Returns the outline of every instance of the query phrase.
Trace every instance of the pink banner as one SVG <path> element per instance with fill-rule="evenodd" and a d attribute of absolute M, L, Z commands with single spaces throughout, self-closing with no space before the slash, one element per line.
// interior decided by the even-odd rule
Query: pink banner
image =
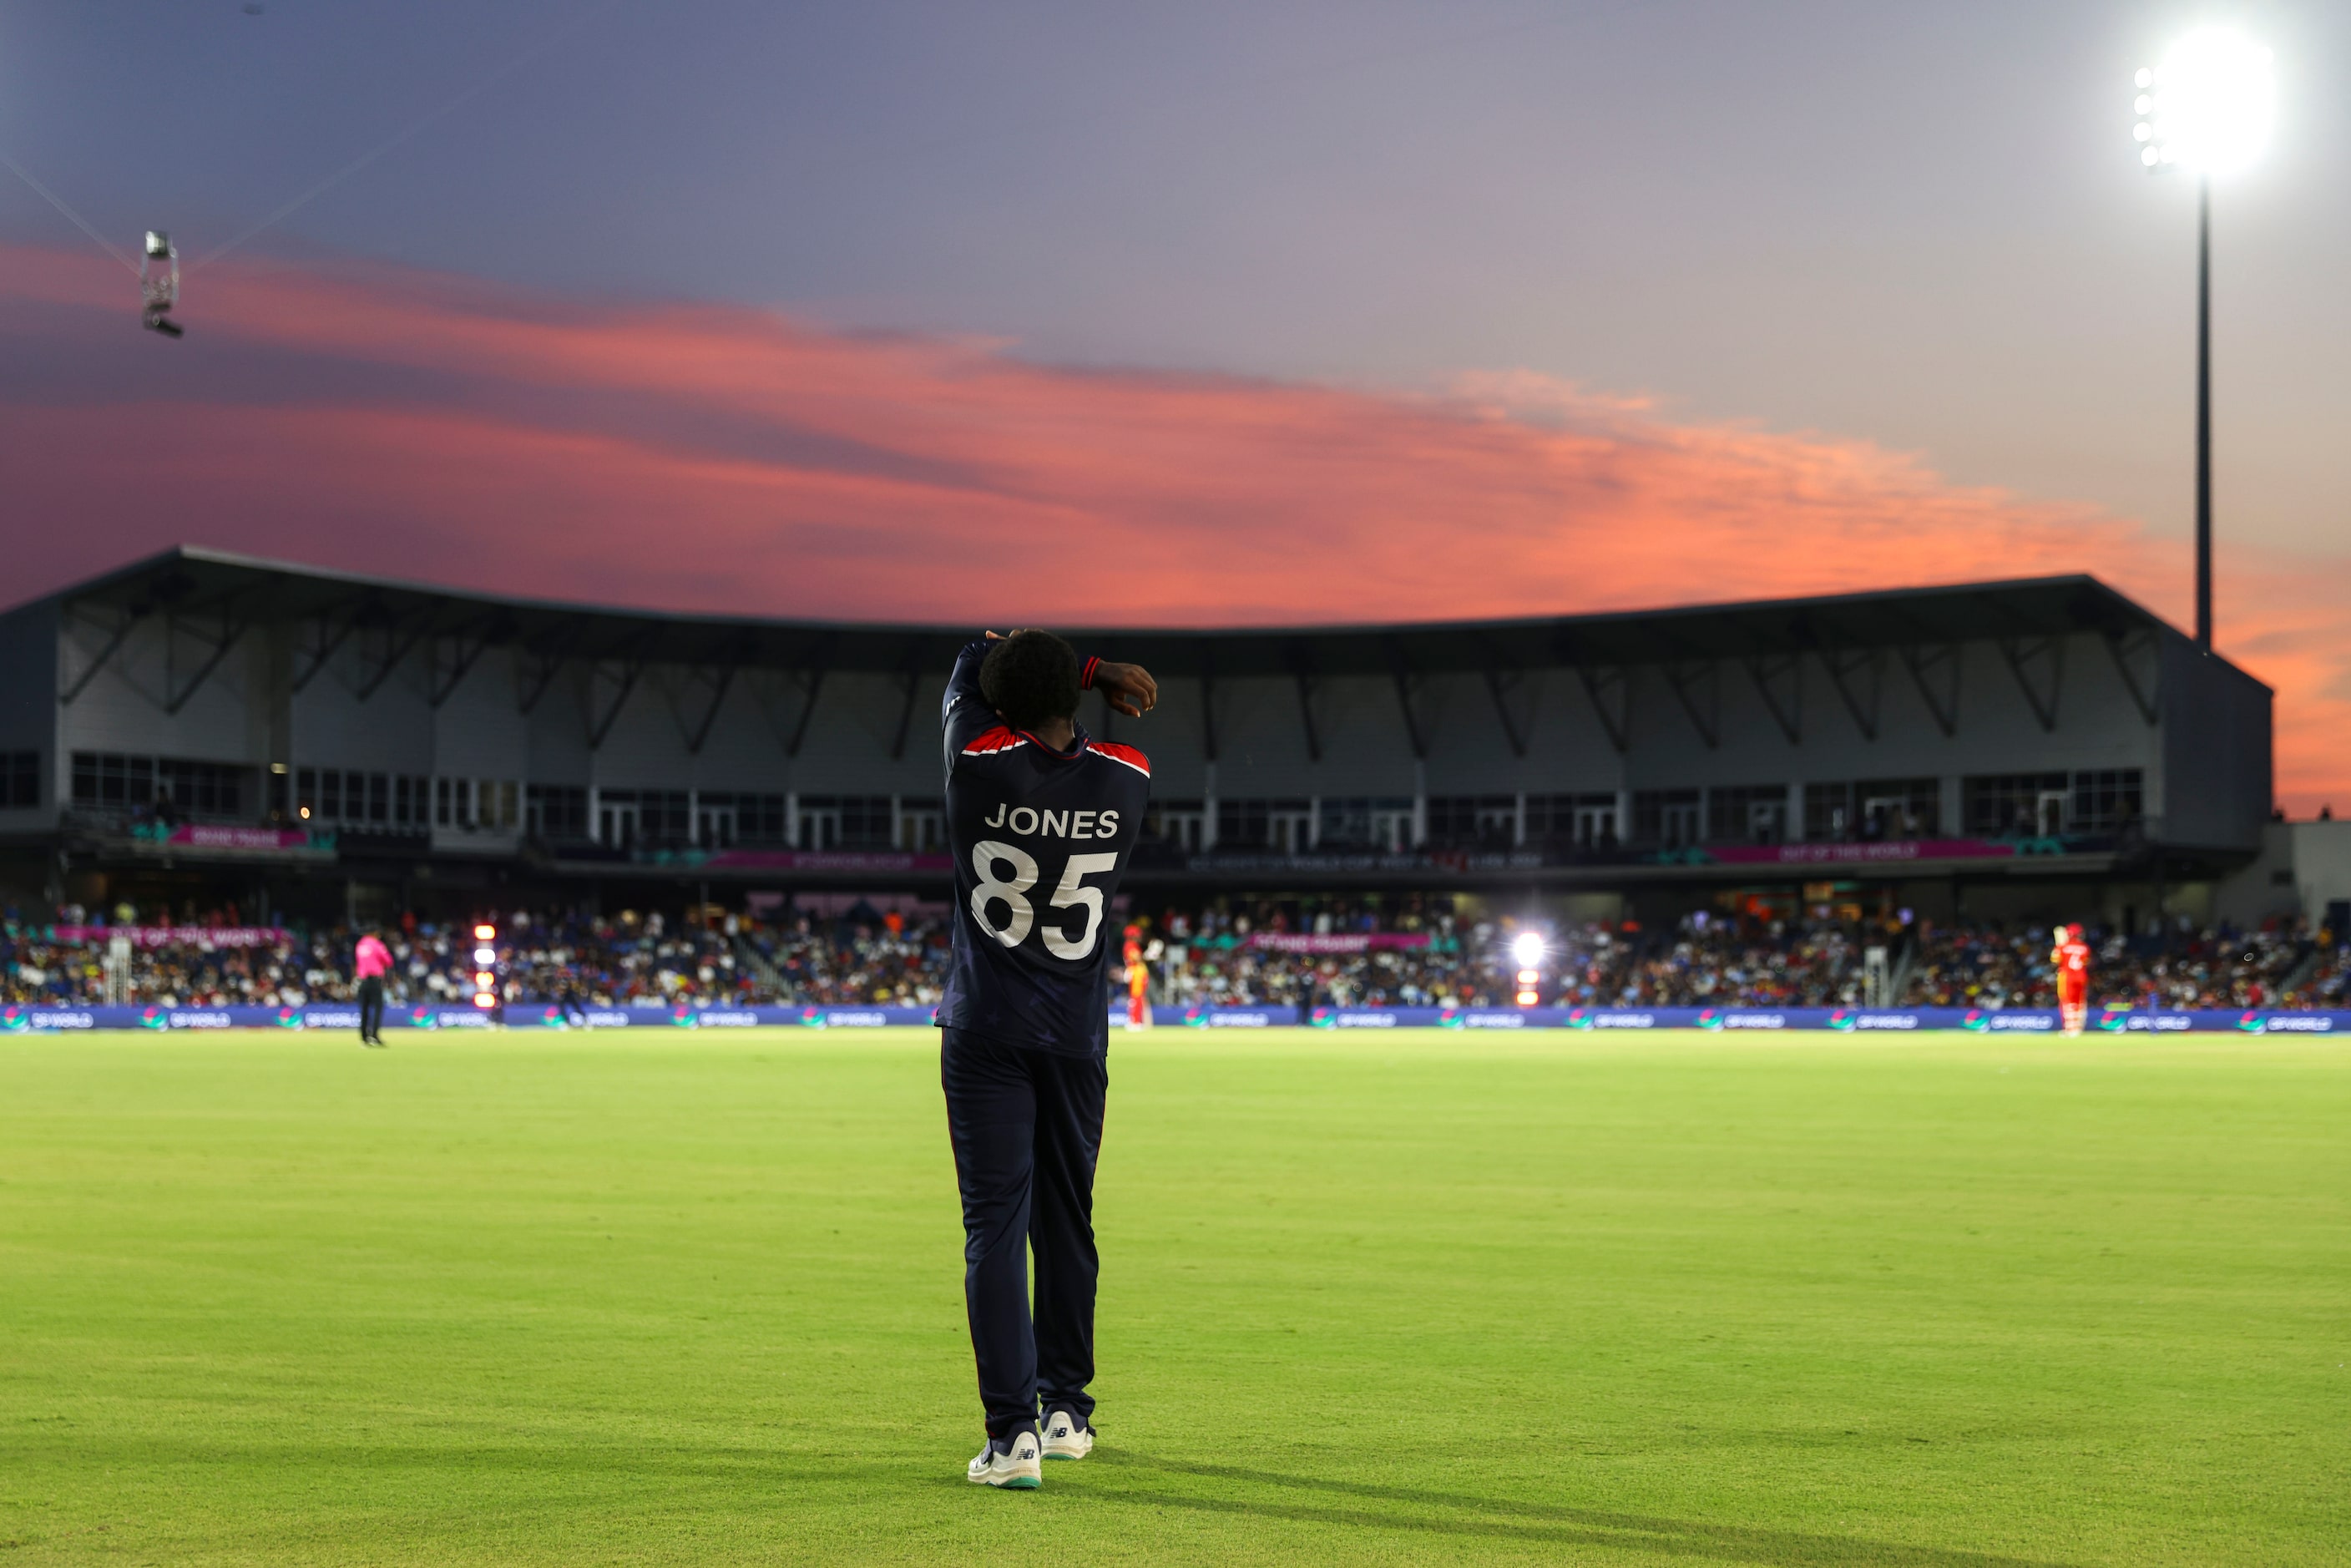
<path fill-rule="evenodd" d="M 2012 844 L 1981 840 L 1927 840 L 1844 843 L 1797 843 L 1759 846 L 1708 846 L 1705 853 L 1722 864 L 1830 865 L 1949 860 L 2012 858 L 2016 851 Z"/>
<path fill-rule="evenodd" d="M 954 861 L 947 855 L 880 852 L 799 852 L 731 849 L 712 853 L 702 864 L 711 869 L 817 873 L 946 873 L 953 870 Z"/>
<path fill-rule="evenodd" d="M 299 830 L 203 824 L 183 824 L 173 830 L 164 842 L 171 845 L 196 848 L 248 851 L 307 850 L 314 847 L 308 832 Z"/>
<path fill-rule="evenodd" d="M 1431 946 L 1431 936 L 1426 933 L 1294 934 L 1260 932 L 1251 935 L 1249 945 L 1254 947 L 1304 954 L 1353 954 L 1374 950 L 1419 949 Z"/>
<path fill-rule="evenodd" d="M 128 926 L 61 925 L 55 929 L 56 939 L 61 943 L 98 946 L 108 945 L 115 936 L 127 936 L 135 947 L 153 947 L 178 945 L 219 947 L 273 946 L 292 941 L 292 932 L 277 927 Z"/>

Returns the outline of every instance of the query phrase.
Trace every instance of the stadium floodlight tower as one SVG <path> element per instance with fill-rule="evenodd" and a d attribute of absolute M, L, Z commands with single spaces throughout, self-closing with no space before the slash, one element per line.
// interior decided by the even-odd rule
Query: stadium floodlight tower
<path fill-rule="evenodd" d="M 2158 64 L 2137 71 L 2136 132 L 2143 165 L 2152 172 L 2177 171 L 2194 174 L 2198 183 L 2198 343 L 2196 447 L 2196 640 L 2200 651 L 2212 649 L 2210 265 L 2210 180 L 2243 170 L 2260 154 L 2269 138 L 2276 111 L 2273 52 L 2225 26 L 2195 28 L 2179 38 Z"/>

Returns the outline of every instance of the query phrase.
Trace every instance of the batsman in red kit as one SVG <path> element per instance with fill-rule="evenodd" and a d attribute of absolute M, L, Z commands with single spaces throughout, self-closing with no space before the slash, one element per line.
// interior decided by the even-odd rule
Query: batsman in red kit
<path fill-rule="evenodd" d="M 2091 950 L 2084 938 L 2083 929 L 2079 925 L 2059 926 L 2052 960 L 2055 966 L 2063 1032 L 2069 1037 L 2083 1034 L 2086 1021 Z"/>

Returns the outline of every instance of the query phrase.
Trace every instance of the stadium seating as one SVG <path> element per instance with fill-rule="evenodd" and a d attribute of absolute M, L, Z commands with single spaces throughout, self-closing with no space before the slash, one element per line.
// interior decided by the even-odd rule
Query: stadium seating
<path fill-rule="evenodd" d="M 712 928 L 629 912 L 611 916 L 515 914 L 501 923 L 507 997 L 517 1002 L 650 1007 L 768 1004 L 932 1006 L 941 998 L 949 940 L 944 918 L 884 915 L 861 906 L 843 915 L 791 913 L 767 924 L 737 915 Z M 1713 919 L 1694 915 L 1669 928 L 1590 925 L 1547 932 L 1541 992 L 1545 1002 L 1610 1007 L 1823 1007 L 1863 1002 L 1863 948 L 1882 942 L 1896 956 L 1900 1006 L 2049 1008 L 2055 1002 L 2048 930 L 1950 925 L 1876 934 L 1848 924 Z M 1507 1005 L 1516 988 L 1510 922 L 1464 922 L 1409 906 L 1386 918 L 1361 909 L 1295 922 L 1275 904 L 1162 913 L 1149 923 L 1161 942 L 1152 964 L 1154 999 L 1180 1005 L 1399 1007 Z M 103 943 L 12 918 L 0 928 L 0 1004 L 291 1005 L 350 998 L 352 933 L 339 926 L 287 933 L 256 946 L 219 946 L 199 933 L 134 948 L 126 972 L 110 977 Z M 2332 1008 L 2351 997 L 2351 950 L 2331 933 L 2223 928 L 2162 940 L 2094 932 L 2095 1000 L 2145 1008 Z M 473 941 L 465 928 L 423 923 L 385 932 L 395 959 L 387 991 L 393 1003 L 458 1002 L 472 996 Z"/>
<path fill-rule="evenodd" d="M 2224 925 L 2219 930 L 2183 935 L 2168 944 L 2091 931 L 2099 956 L 2092 972 L 2093 998 L 2100 1003 L 2153 1009 L 2199 1009 L 2327 1007 L 2340 1003 L 2346 977 L 2346 949 L 2286 929 L 2243 932 Z M 1991 929 L 1955 928 L 1926 931 L 1901 1000 L 1907 1005 L 2048 1008 L 2056 1003 L 2051 942 L 2043 929 L 2006 935 Z"/>

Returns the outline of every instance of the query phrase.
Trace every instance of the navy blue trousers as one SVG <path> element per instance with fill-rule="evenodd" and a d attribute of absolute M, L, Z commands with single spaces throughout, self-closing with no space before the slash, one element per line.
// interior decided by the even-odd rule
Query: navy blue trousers
<path fill-rule="evenodd" d="M 944 1031 L 941 1071 L 965 1223 L 966 1304 L 987 1431 L 998 1437 L 1035 1421 L 1041 1408 L 1068 1407 L 1087 1420 L 1092 1412 L 1093 1324 L 1099 1260 L 1092 1227 L 1092 1197 L 1106 1100 L 1106 1061 L 1015 1047 L 951 1028 Z M 1034 1255 L 1035 1306 L 1031 1316 L 1029 1254 Z"/>

